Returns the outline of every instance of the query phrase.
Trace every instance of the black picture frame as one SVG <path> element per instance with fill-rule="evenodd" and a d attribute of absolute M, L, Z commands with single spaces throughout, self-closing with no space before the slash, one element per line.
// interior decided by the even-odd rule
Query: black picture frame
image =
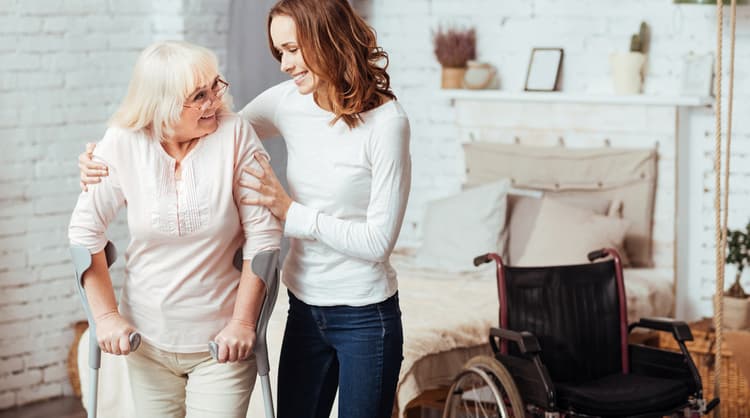
<path fill-rule="evenodd" d="M 563 48 L 533 48 L 530 57 L 527 72 L 524 90 L 532 92 L 544 92 L 557 91 L 559 85 L 559 81 L 564 53 Z"/>

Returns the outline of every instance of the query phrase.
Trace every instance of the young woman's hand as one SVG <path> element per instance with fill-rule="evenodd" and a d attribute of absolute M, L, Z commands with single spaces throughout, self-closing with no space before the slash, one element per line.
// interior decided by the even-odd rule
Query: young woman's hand
<path fill-rule="evenodd" d="M 239 182 L 240 186 L 251 189 L 258 192 L 259 196 L 242 198 L 241 202 L 246 205 L 259 205 L 264 206 L 270 210 L 279 220 L 284 221 L 292 201 L 280 183 L 267 159 L 261 155 L 256 153 L 254 156 L 255 160 L 259 163 L 263 171 L 262 172 L 249 167 L 243 167 L 243 171 L 254 177 L 256 181 L 249 181 L 242 179 Z"/>
<path fill-rule="evenodd" d="M 252 353 L 256 338 L 255 325 L 249 322 L 237 319 L 232 319 L 219 333 L 214 339 L 218 346 L 217 361 L 220 363 L 242 361 L 247 359 Z"/>
<path fill-rule="evenodd" d="M 85 152 L 81 153 L 78 158 L 78 165 L 80 172 L 80 186 L 83 191 L 88 191 L 87 185 L 94 184 L 101 182 L 101 177 L 104 177 L 108 175 L 108 171 L 107 166 L 93 161 L 93 152 L 95 148 L 95 143 L 87 143 Z"/>
<path fill-rule="evenodd" d="M 98 344 L 103 352 L 116 355 L 127 355 L 132 351 L 129 340 L 130 335 L 136 329 L 117 312 L 108 312 L 95 319 L 96 329 L 96 336 Z"/>

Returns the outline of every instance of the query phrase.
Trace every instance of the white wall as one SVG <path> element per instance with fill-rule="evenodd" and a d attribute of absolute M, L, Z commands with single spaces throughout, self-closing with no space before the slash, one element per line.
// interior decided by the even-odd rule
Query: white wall
<path fill-rule="evenodd" d="M 360 0 L 355 2 L 378 33 L 380 43 L 390 54 L 393 87 L 410 117 L 412 126 L 413 187 L 400 245 L 419 245 L 420 224 L 427 201 L 457 192 L 463 175 L 456 168 L 462 166 L 458 134 L 454 121 L 454 110 L 447 100 L 436 96 L 440 82 L 440 68 L 434 57 L 430 34 L 439 25 L 476 26 L 479 59 L 497 65 L 503 90 L 522 91 L 531 47 L 561 47 L 566 50 L 561 89 L 567 92 L 604 92 L 610 89 L 608 56 L 611 52 L 627 50 L 631 34 L 636 32 L 642 19 L 650 25 L 652 36 L 645 90 L 649 94 L 676 95 L 680 84 L 682 57 L 689 52 L 703 53 L 715 51 L 716 28 L 715 7 L 674 5 L 670 0 L 583 0 L 579 1 L 549 0 L 510 1 L 506 0 Z M 714 290 L 713 179 L 713 118 L 711 110 L 689 111 L 689 136 L 684 155 L 695 174 L 680 180 L 682 188 L 689 191 L 688 204 L 690 239 L 690 268 L 679 277 L 681 304 L 679 316 L 689 318 L 711 314 L 710 297 Z M 750 45 L 750 7 L 739 7 L 735 93 L 735 111 L 729 227 L 743 227 L 750 217 L 750 119 L 744 117 L 750 109 L 747 99 L 750 92 L 750 56 L 741 52 Z"/>
<path fill-rule="evenodd" d="M 76 157 L 85 142 L 97 140 L 103 132 L 106 120 L 124 94 L 138 51 L 156 39 L 186 39 L 212 48 L 222 61 L 226 53 L 227 13 L 229 0 L 164 0 L 157 2 L 141 0 L 68 0 L 1 0 L 0 5 L 0 135 L 2 146 L 0 154 L 0 323 L 0 409 L 41 399 L 71 393 L 66 370 L 66 356 L 73 339 L 72 323 L 84 318 L 75 289 L 68 252 L 67 224 L 78 193 Z M 123 251 L 126 244 L 126 233 L 121 221 L 109 233 Z M 122 264 L 115 271 L 115 283 L 122 281 Z"/>
<path fill-rule="evenodd" d="M 104 123 L 124 93 L 136 53 L 154 39 L 183 38 L 213 48 L 225 63 L 229 0 L 164 0 L 157 3 L 143 0 L 0 0 L 0 134 L 3 149 L 0 159 L 0 409 L 70 392 L 64 363 L 72 338 L 72 323 L 83 318 L 75 291 L 67 250 L 66 227 L 78 191 L 75 160 L 84 142 L 95 140 L 103 133 Z M 378 31 L 380 42 L 390 54 L 393 86 L 412 121 L 413 188 L 400 245 L 418 245 L 420 237 L 420 222 L 427 201 L 458 191 L 462 177 L 454 108 L 436 96 L 441 73 L 432 53 L 431 32 L 439 23 L 477 26 L 479 59 L 498 65 L 504 89 L 521 90 L 531 47 L 558 46 L 566 49 L 562 88 L 569 92 L 608 89 L 608 54 L 613 51 L 626 49 L 641 20 L 649 22 L 653 35 L 646 91 L 655 94 L 673 94 L 680 82 L 679 59 L 688 51 L 705 52 L 714 50 L 714 8 L 699 6 L 675 6 L 668 0 L 527 0 L 354 0 L 355 5 Z M 688 158 L 694 173 L 689 178 L 692 262 L 688 276 L 679 280 L 686 285 L 687 315 L 709 314 L 708 296 L 713 292 L 712 120 L 710 111 L 695 111 L 689 118 Z M 750 214 L 750 120 L 742 117 L 748 113 L 750 55 L 737 55 L 736 109 L 730 226 L 744 226 Z M 738 24 L 738 51 L 747 51 L 750 35 L 750 8 L 743 6 Z M 121 223 L 110 234 L 123 250 L 126 236 Z M 120 266 L 114 278 L 122 279 Z"/>

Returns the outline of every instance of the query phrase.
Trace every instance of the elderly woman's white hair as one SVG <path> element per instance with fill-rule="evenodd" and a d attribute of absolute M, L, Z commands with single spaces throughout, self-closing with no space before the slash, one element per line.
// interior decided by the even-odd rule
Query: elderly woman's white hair
<path fill-rule="evenodd" d="M 149 46 L 142 51 L 135 65 L 126 96 L 118 109 L 109 121 L 109 125 L 132 130 L 145 130 L 161 141 L 173 136 L 173 128 L 179 122 L 185 101 L 198 87 L 211 85 L 219 74 L 217 57 L 208 49 L 182 41 L 160 41 Z M 222 98 L 222 102 L 219 112 L 231 112 L 231 96 L 225 94 Z"/>

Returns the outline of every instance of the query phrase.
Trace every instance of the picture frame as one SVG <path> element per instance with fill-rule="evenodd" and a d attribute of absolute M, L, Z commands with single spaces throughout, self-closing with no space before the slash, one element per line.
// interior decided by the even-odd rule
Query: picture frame
<path fill-rule="evenodd" d="M 682 57 L 682 71 L 680 89 L 680 93 L 686 96 L 709 97 L 713 97 L 714 79 L 714 69 L 715 61 L 714 54 L 710 52 L 709 53 L 697 54 L 692 52 Z"/>
<path fill-rule="evenodd" d="M 558 87 L 564 52 L 562 48 L 533 48 L 531 54 L 528 66 L 524 90 L 527 91 L 536 91 L 540 92 L 547 91 L 556 91 Z"/>

